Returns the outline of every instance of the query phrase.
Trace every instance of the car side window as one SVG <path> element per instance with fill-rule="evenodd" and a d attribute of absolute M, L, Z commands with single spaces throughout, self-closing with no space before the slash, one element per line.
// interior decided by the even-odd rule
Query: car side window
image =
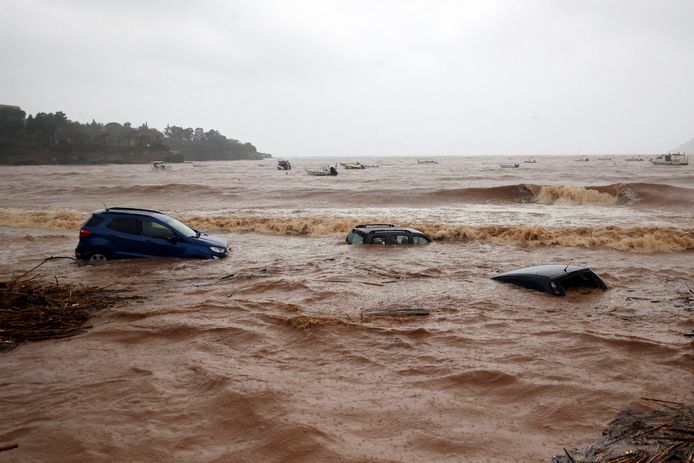
<path fill-rule="evenodd" d="M 141 221 L 136 219 L 126 218 L 114 218 L 107 226 L 107 228 L 120 232 L 130 234 L 137 235 L 141 234 Z"/>
<path fill-rule="evenodd" d="M 164 225 L 160 223 L 150 220 L 143 220 L 143 235 L 149 237 L 162 238 L 166 239 L 174 235 L 173 231 Z"/>
<path fill-rule="evenodd" d="M 383 235 L 374 235 L 372 239 L 372 244 L 382 244 L 382 245 L 386 244 L 386 237 Z"/>
<path fill-rule="evenodd" d="M 425 244 L 429 243 L 429 240 L 426 238 L 422 236 L 418 236 L 416 234 L 413 238 L 414 244 Z"/>
<path fill-rule="evenodd" d="M 406 235 L 402 234 L 391 234 L 387 236 L 387 238 L 386 243 L 392 245 L 409 244 L 409 237 Z"/>

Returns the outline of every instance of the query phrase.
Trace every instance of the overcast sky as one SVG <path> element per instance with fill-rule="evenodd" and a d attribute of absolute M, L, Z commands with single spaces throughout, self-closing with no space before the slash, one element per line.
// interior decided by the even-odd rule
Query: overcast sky
<path fill-rule="evenodd" d="M 0 0 L 0 103 L 20 105 L 27 113 L 64 111 L 71 120 L 146 123 L 161 130 L 168 124 L 215 129 L 274 155 L 411 155 L 659 153 L 673 148 L 694 137 L 694 0 L 469 0 L 445 1 L 369 0 L 130 1 Z"/>

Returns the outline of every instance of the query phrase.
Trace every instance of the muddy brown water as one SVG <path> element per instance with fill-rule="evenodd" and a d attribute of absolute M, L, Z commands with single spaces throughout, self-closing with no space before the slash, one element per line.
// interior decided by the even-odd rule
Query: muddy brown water
<path fill-rule="evenodd" d="M 661 168 L 625 161 L 577 163 L 570 158 L 548 157 L 515 169 L 499 169 L 500 158 L 441 158 L 439 165 L 417 165 L 414 158 L 382 159 L 378 169 L 343 171 L 335 179 L 307 177 L 302 170 L 331 160 L 292 159 L 293 171 L 277 172 L 272 161 L 218 162 L 203 168 L 176 164 L 171 172 L 154 172 L 149 166 L 7 167 L 0 168 L 0 280 L 20 274 L 50 255 L 72 255 L 80 223 L 104 201 L 109 205 L 151 207 L 184 217 L 227 239 L 233 247 L 229 259 L 214 261 L 147 260 L 84 265 L 64 260 L 48 262 L 38 269 L 39 279 L 115 289 L 134 297 L 92 319 L 90 331 L 71 338 L 26 344 L 0 356 L 0 445 L 18 443 L 18 448 L 0 453 L 0 461 L 293 461 L 297 462 L 544 461 L 568 448 L 591 442 L 618 410 L 640 405 L 641 396 L 690 403 L 694 397 L 694 345 L 682 334 L 694 330 L 694 317 L 677 296 L 694 287 L 692 168 Z M 606 281 L 609 291 L 573 291 L 564 299 L 489 280 L 493 274 L 523 266 L 557 262 L 588 265 Z M 413 224 L 434 232 L 438 241 L 423 247 L 373 247 L 344 245 L 346 228 L 371 217 Z M 372 317 L 368 313 L 401 309 L 427 310 L 427 317 Z"/>

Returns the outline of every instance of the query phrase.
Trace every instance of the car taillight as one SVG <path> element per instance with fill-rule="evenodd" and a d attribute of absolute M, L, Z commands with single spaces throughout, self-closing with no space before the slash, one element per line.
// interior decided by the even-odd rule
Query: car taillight
<path fill-rule="evenodd" d="M 80 229 L 80 233 L 79 234 L 80 238 L 85 237 L 91 234 L 92 232 L 88 230 L 83 228 L 84 229 Z"/>

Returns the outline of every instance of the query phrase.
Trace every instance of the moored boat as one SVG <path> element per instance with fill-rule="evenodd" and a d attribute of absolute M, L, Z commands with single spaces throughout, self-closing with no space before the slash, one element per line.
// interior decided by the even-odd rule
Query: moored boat
<path fill-rule="evenodd" d="M 152 165 L 153 169 L 157 170 L 166 171 L 171 170 L 171 166 L 165 163 L 167 162 L 163 161 L 152 161 Z"/>
<path fill-rule="evenodd" d="M 306 168 L 305 170 L 308 175 L 317 176 L 336 176 L 338 175 L 336 167 L 330 166 L 325 166 L 321 168 Z"/>
<path fill-rule="evenodd" d="M 359 162 L 351 162 L 353 163 L 347 162 L 341 162 L 340 164 L 343 168 L 348 169 L 364 169 L 367 167 L 364 165 Z"/>
<path fill-rule="evenodd" d="M 502 168 L 519 168 L 520 164 L 518 163 L 503 163 L 499 165 Z"/>
<path fill-rule="evenodd" d="M 653 165 L 668 166 L 677 166 L 688 165 L 688 160 L 687 156 L 683 153 L 668 153 L 657 156 L 656 158 L 650 159 L 650 161 Z"/>

